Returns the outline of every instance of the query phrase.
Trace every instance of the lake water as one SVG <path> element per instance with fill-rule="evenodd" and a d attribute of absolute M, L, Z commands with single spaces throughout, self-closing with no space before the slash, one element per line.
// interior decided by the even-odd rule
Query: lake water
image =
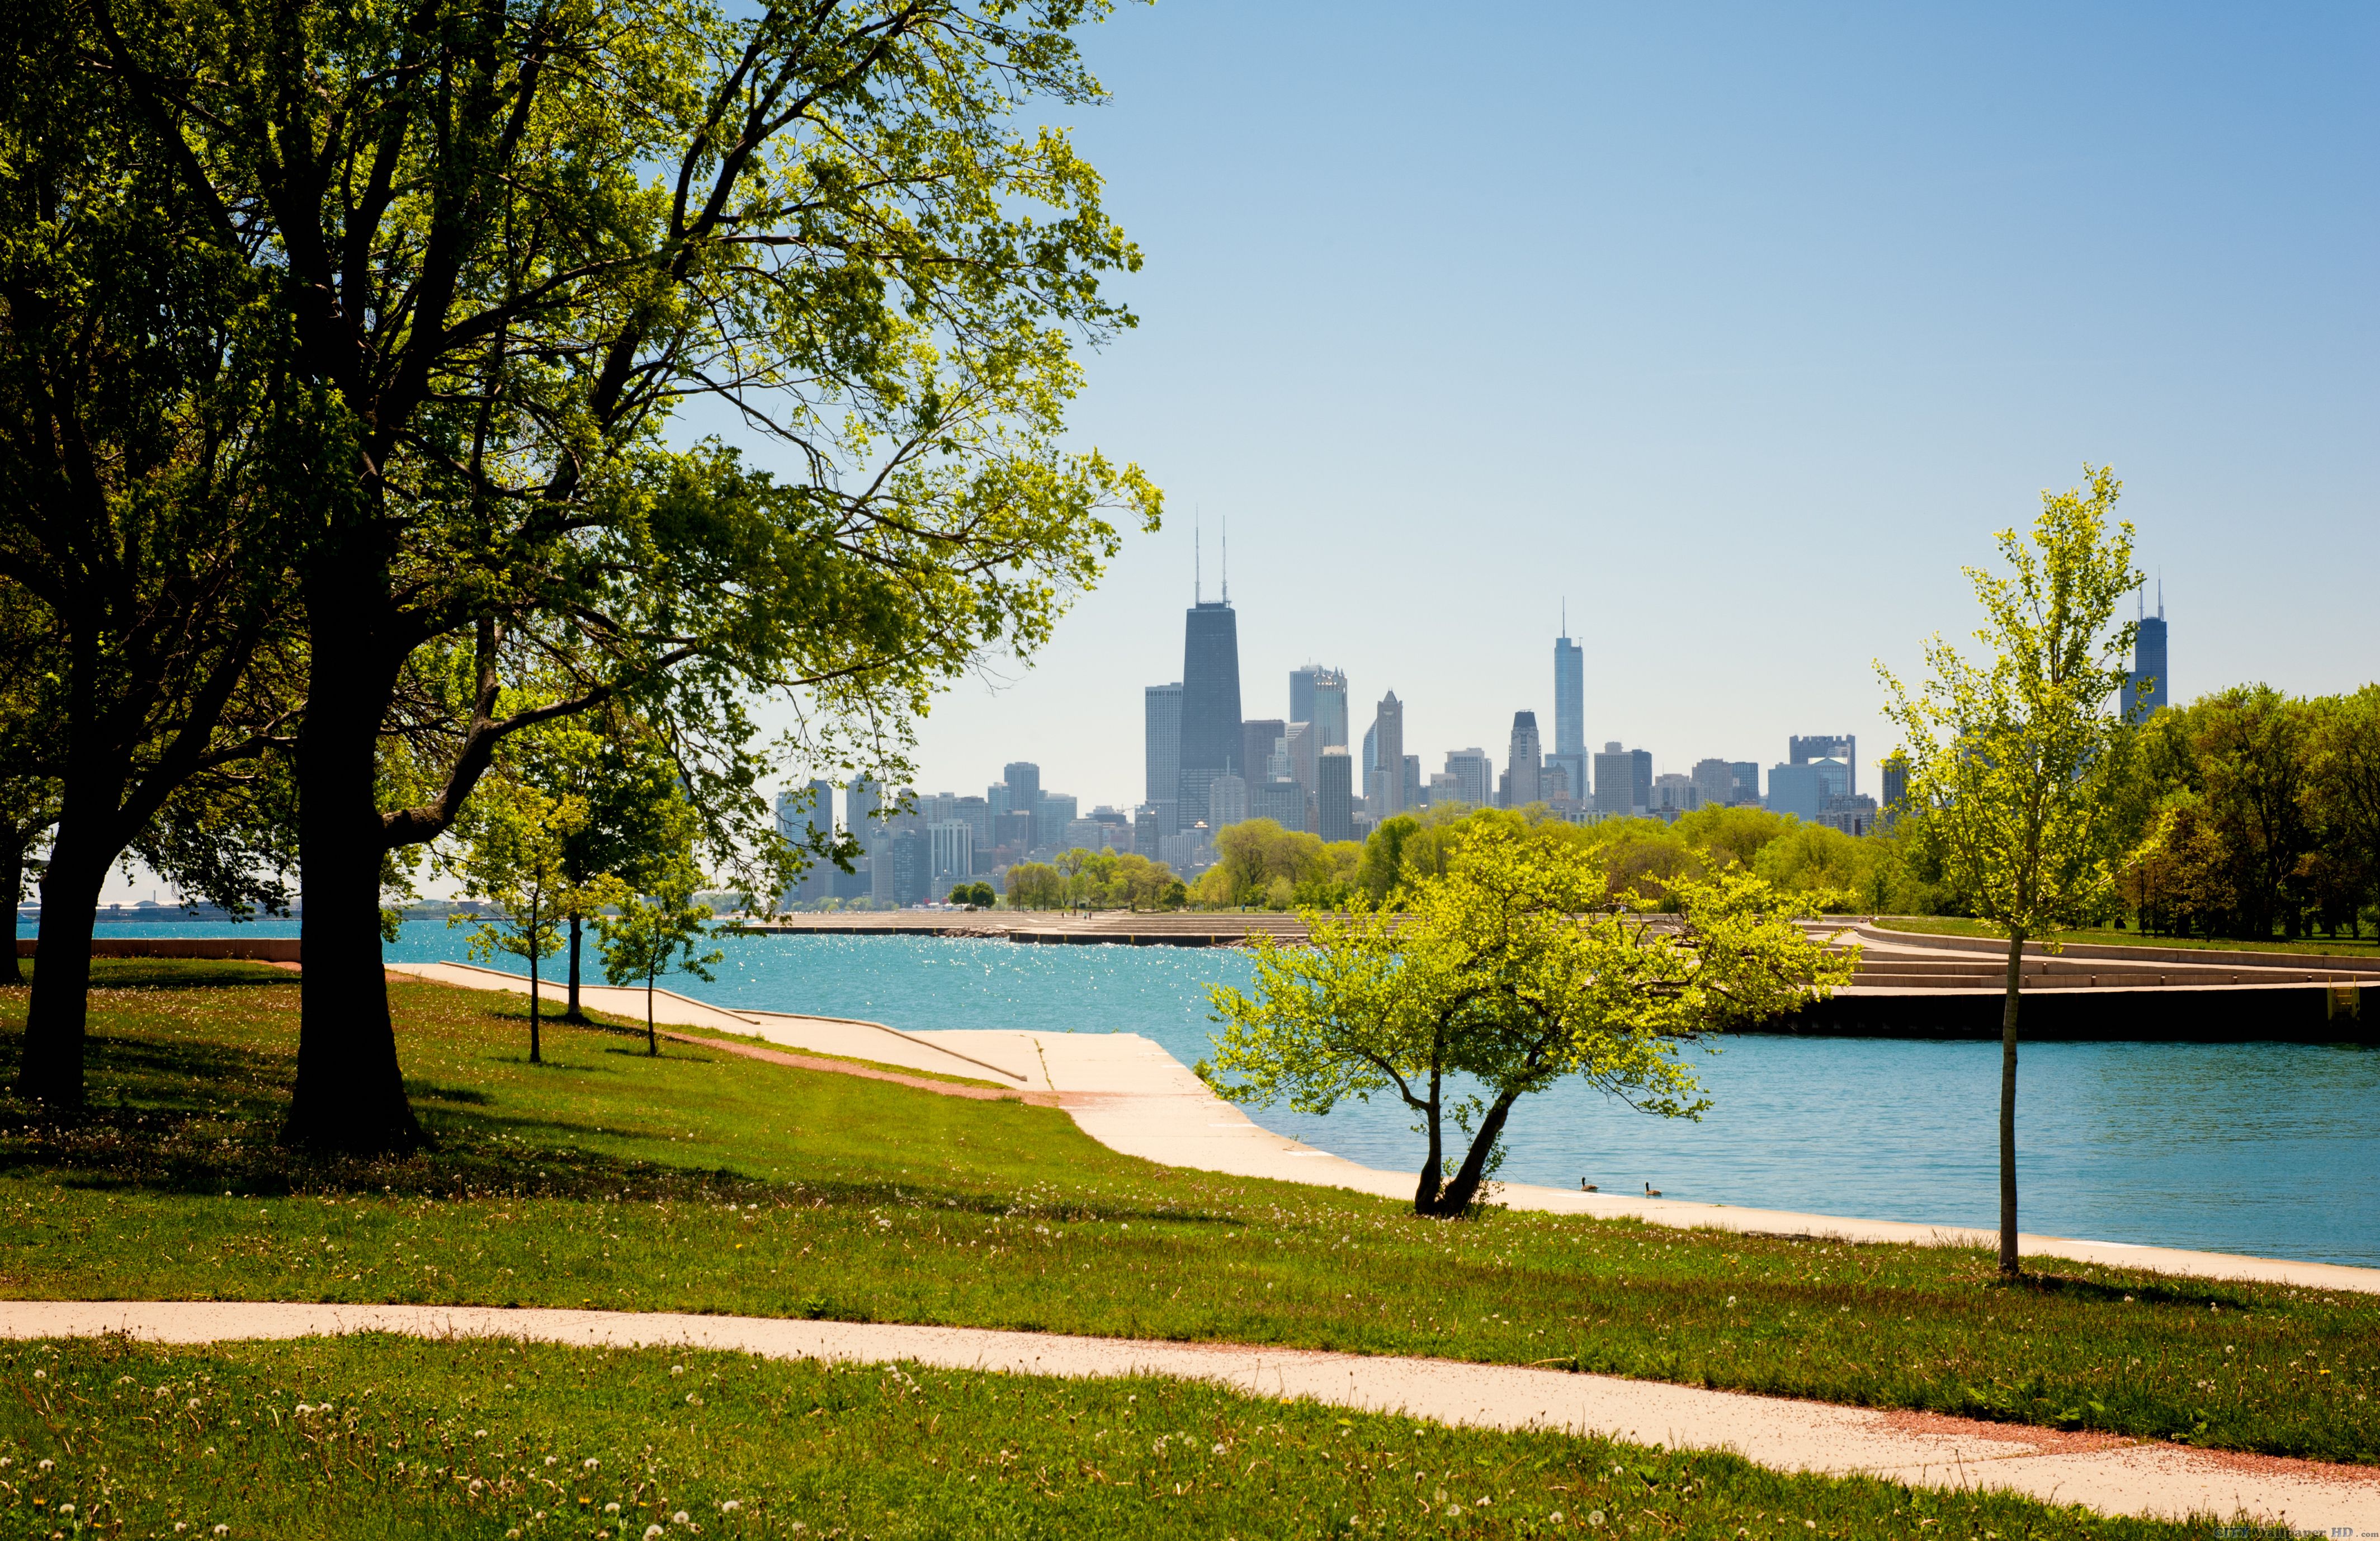
<path fill-rule="evenodd" d="M 2047 1042 L 2023 1048 L 2019 1139 L 2022 1224 L 2033 1232 L 2380 1267 L 2380 1053 L 2300 1045 Z M 1997 1224 L 1998 1043 L 1744 1037 L 1698 1062 L 1713 1105 L 1698 1123 L 1641 1116 L 1577 1086 L 1525 1099 L 1508 1124 L 1508 1180 L 1635 1193 L 1647 1182 L 1671 1198 L 1982 1228 Z M 722 1005 L 867 1018 L 908 1030 L 970 1028 L 1140 1032 L 1189 1064 L 1211 1053 L 1206 986 L 1248 981 L 1249 959 L 1233 950 L 1078 946 L 899 938 L 755 937 L 727 939 L 715 983 L 679 977 L 681 992 Z M 1421 1147 L 1401 1106 L 1353 1103 L 1322 1117 L 1252 1108 L 1260 1124 L 1371 1166 L 1417 1168 Z M 394 962 L 461 958 L 465 932 L 412 921 L 388 954 Z M 101 934 L 226 934 L 233 927 L 101 928 Z M 245 934 L 295 933 L 289 924 L 259 923 Z"/>

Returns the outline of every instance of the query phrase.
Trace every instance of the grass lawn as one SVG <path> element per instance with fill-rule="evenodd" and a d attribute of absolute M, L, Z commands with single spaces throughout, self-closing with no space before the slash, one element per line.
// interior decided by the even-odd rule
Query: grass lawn
<path fill-rule="evenodd" d="M 2163 935 L 2145 935 L 2136 930 L 2082 929 L 2055 933 L 2055 941 L 2078 944 L 2350 956 L 2380 954 L 2380 937 L 2307 938 L 2292 940 L 2277 938 L 2260 940 L 2181 938 Z M 1883 916 L 1876 922 L 1884 928 L 1932 935 L 1984 938 L 2004 940 L 2006 933 L 1980 921 L 1960 917 L 1937 916 Z"/>
<path fill-rule="evenodd" d="M 886 1083 L 758 1062 L 680 1044 L 647 1060 L 639 1031 L 552 1028 L 545 1066 L 525 1062 L 525 1001 L 422 983 L 392 986 L 405 1062 L 438 1151 L 403 1161 L 309 1164 L 272 1147 L 292 1067 L 298 991 L 293 976 L 255 965 L 103 964 L 93 999 L 91 1121 L 56 1128 L 0 1104 L 0 1295 L 44 1298 L 238 1298 L 585 1305 L 965 1325 L 1537 1363 L 1702 1385 L 2193 1440 L 2217 1448 L 2380 1462 L 2380 1298 L 2289 1288 L 2181 1281 L 2048 1258 L 2027 1282 L 2001 1284 L 1984 1251 L 1817 1243 L 1513 1212 L 1439 1223 L 1368 1195 L 1162 1168 L 1099 1147 L 1057 1110 L 944 1097 Z M 24 992 L 0 993 L 0 1056 L 14 1057 Z"/>
<path fill-rule="evenodd" d="M 2252 1536 L 2257 1531 L 2112 1520 L 2001 1494 L 1913 1490 L 1878 1480 L 1779 1475 L 1727 1455 L 1672 1452 L 1560 1435 L 1480 1433 L 1158 1379 L 1060 1380 L 889 1365 L 839 1366 L 688 1351 L 606 1352 L 533 1345 L 356 1337 L 174 1351 L 108 1341 L 9 1346 L 0 1356 L 0 1521 L 12 1534 L 225 1537 L 671 1537 L 1345 1536 L 2076 1537 Z"/>

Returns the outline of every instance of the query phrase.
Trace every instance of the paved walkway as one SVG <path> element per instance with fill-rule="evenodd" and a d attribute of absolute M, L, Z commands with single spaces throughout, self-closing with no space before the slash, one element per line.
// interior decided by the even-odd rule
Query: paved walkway
<path fill-rule="evenodd" d="M 87 1338 L 119 1332 L 140 1341 L 182 1344 L 379 1331 L 427 1337 L 491 1337 L 581 1346 L 682 1346 L 793 1359 L 917 1363 L 948 1369 L 1071 1377 L 1150 1374 L 1211 1382 L 1237 1390 L 1494 1429 L 1553 1428 L 1674 1448 L 1729 1450 L 1772 1469 L 1840 1475 L 1865 1474 L 1927 1487 L 2009 1489 L 2047 1501 L 2149 1517 L 2239 1516 L 2332 1535 L 2380 1535 L 2380 1472 L 2270 1458 L 2230 1456 L 2163 1445 L 1540 1369 L 1226 1345 L 1158 1342 L 962 1329 L 630 1312 L 260 1303 L 0 1302 L 0 1338 Z"/>
<path fill-rule="evenodd" d="M 656 1020 L 756 1036 L 791 1047 L 939 1073 L 1012 1081 L 1019 1086 L 1051 1093 L 1087 1135 L 1116 1150 L 1170 1166 L 1343 1188 L 1409 1201 L 1416 1174 L 1372 1169 L 1264 1129 L 1235 1106 L 1217 1098 L 1191 1071 L 1152 1040 L 1132 1034 L 1031 1034 L 1011 1031 L 901 1032 L 871 1022 L 722 1009 L 667 994 L 657 1002 Z M 1997 1232 L 1726 1206 L 1509 1183 L 1499 1189 L 1498 1200 L 1518 1209 L 1634 1219 L 1667 1226 L 1868 1242 L 1998 1247 Z M 2022 1253 L 2169 1274 L 2380 1293 L 2379 1269 L 2020 1233 Z M 395 970 L 474 988 L 526 990 L 523 977 L 462 965 L 399 965 Z M 643 991 L 582 989 L 587 1004 L 642 1020 Z"/>

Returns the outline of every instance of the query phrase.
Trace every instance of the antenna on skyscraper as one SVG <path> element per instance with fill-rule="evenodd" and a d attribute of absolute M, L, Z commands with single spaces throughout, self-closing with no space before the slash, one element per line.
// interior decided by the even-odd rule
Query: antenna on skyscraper
<path fill-rule="evenodd" d="M 2165 620 L 2164 609 L 2162 596 L 2162 579 L 2160 571 L 2157 583 L 2159 601 L 2159 612 L 2158 618 L 2161 622 Z"/>
<path fill-rule="evenodd" d="M 1567 639 L 1566 603 L 1566 595 L 1561 601 L 1561 635 L 1563 638 Z"/>
<path fill-rule="evenodd" d="M 1199 510 L 1194 505 L 1194 604 L 1203 602 L 1201 515 Z"/>
<path fill-rule="evenodd" d="M 1229 601 L 1228 580 L 1228 516 L 1224 516 L 1222 523 L 1221 542 L 1221 601 L 1227 605 Z"/>

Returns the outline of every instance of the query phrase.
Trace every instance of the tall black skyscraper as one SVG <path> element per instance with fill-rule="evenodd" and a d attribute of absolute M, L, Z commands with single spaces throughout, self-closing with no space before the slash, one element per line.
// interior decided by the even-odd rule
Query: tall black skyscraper
<path fill-rule="evenodd" d="M 2137 625 L 2133 664 L 2120 691 L 2119 708 L 2126 720 L 2143 719 L 2167 706 L 2170 699 L 2168 685 L 2168 629 L 2164 611 L 2160 578 L 2158 613 L 2154 616 L 2147 615 L 2143 604 Z"/>
<path fill-rule="evenodd" d="M 1235 616 L 1229 603 L 1227 567 L 1221 601 L 1210 603 L 1194 588 L 1194 606 L 1187 612 L 1179 730 L 1180 819 L 1185 826 L 1198 817 L 1193 810 L 1207 809 L 1213 779 L 1228 772 L 1261 778 L 1262 769 L 1244 765 L 1243 722 Z"/>

